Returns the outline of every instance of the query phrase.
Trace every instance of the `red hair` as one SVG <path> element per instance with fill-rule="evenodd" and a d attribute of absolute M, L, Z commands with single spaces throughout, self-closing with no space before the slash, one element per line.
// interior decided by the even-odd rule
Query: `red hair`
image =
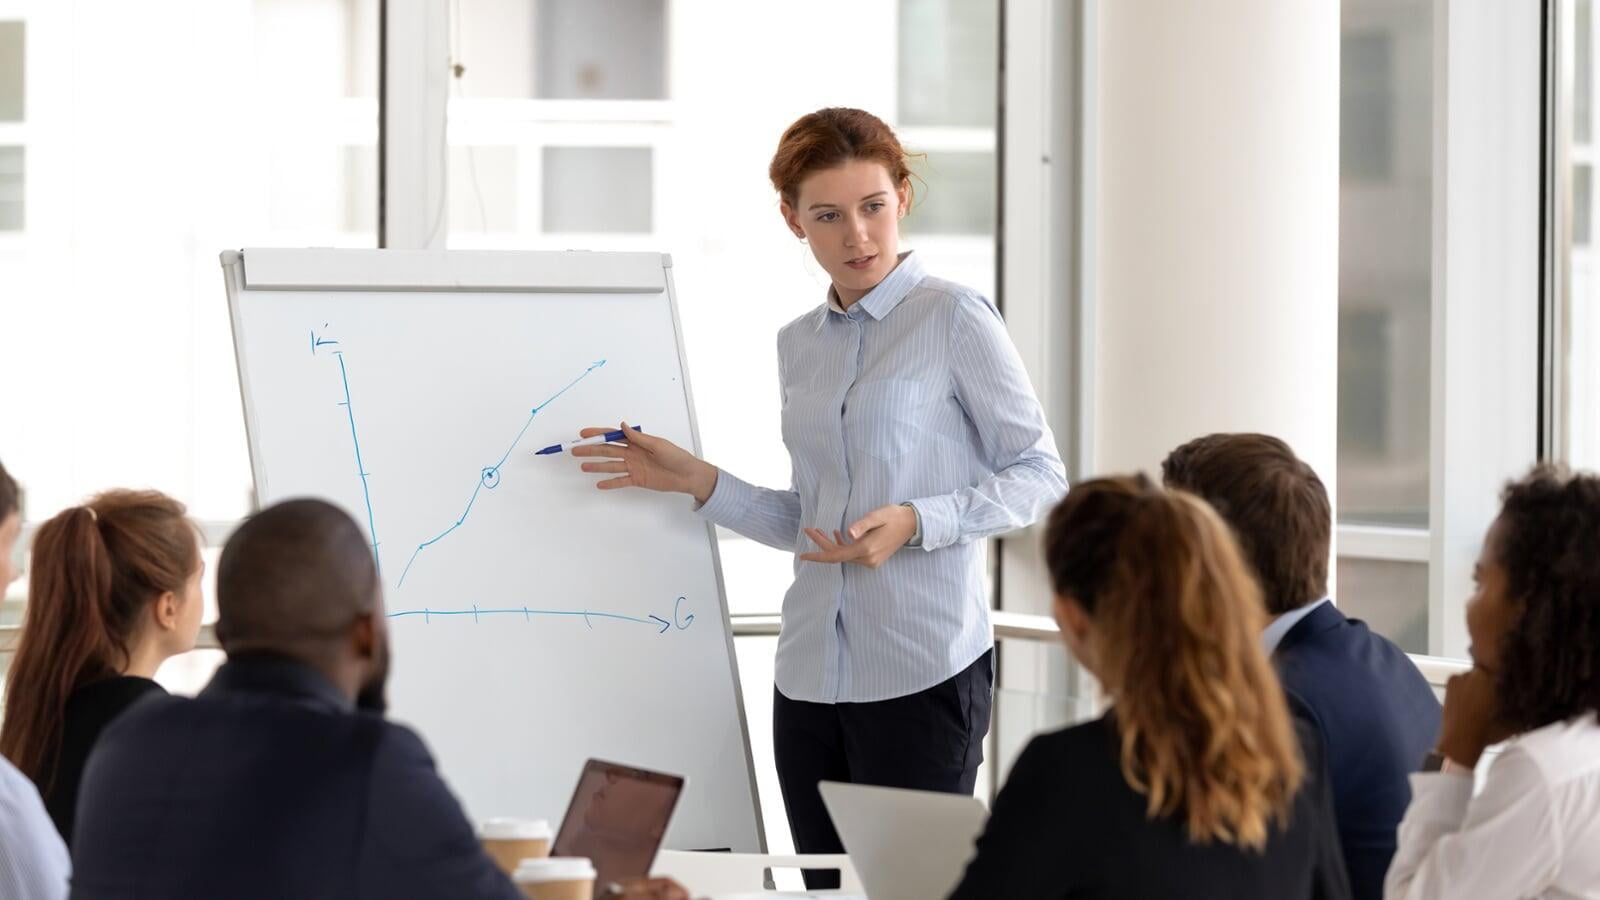
<path fill-rule="evenodd" d="M 769 167 L 769 179 L 784 201 L 792 206 L 798 202 L 798 190 L 804 179 L 815 171 L 832 168 L 853 160 L 877 162 L 884 166 L 897 188 L 903 185 L 907 191 L 908 207 L 912 196 L 910 158 L 892 130 L 878 117 L 859 109 L 831 106 L 803 116 L 786 129 Z"/>
<path fill-rule="evenodd" d="M 197 533 L 181 503 L 159 492 L 115 490 L 98 495 L 85 505 L 67 509 L 40 526 L 33 542 L 30 582 L 20 643 L 8 674 L 4 718 L 0 725 L 0 753 L 47 791 L 56 764 L 66 703 L 74 691 L 88 683 L 114 676 L 126 665 L 139 622 L 153 600 L 169 591 L 181 595 L 187 580 L 200 566 Z"/>

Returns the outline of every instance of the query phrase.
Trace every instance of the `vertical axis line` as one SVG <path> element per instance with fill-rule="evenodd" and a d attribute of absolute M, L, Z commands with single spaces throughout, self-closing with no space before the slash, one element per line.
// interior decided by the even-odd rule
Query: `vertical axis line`
<path fill-rule="evenodd" d="M 343 351 L 334 351 L 333 355 L 338 359 L 345 398 L 341 405 L 346 408 L 358 472 L 361 481 L 372 543 L 372 548 L 378 573 L 381 578 L 381 556 L 379 550 L 379 541 L 375 526 L 375 520 L 368 479 L 369 474 L 364 466 L 355 422 L 346 366 L 343 357 Z"/>

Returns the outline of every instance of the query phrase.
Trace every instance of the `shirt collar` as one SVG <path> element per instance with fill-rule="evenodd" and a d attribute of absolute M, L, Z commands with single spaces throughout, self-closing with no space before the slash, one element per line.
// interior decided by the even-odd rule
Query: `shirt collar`
<path fill-rule="evenodd" d="M 1274 653 L 1290 630 L 1313 611 L 1325 603 L 1331 602 L 1331 597 L 1326 597 L 1279 615 L 1264 629 L 1261 637 L 1264 649 L 1269 656 Z"/>
<path fill-rule="evenodd" d="M 858 308 L 876 320 L 882 320 L 919 284 L 926 274 L 919 257 L 912 250 L 899 254 L 897 266 L 877 285 L 847 310 L 840 305 L 834 288 L 830 285 L 817 324 L 818 328 L 831 315 L 850 316 Z"/>

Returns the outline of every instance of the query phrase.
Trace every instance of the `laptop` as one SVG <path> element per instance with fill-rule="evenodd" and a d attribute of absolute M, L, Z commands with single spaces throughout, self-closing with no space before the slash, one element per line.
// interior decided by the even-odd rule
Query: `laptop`
<path fill-rule="evenodd" d="M 648 874 L 685 785 L 683 777 L 592 759 L 585 764 L 551 849 L 551 856 L 588 857 L 596 870 L 595 897 L 600 897 L 611 885 Z"/>
<path fill-rule="evenodd" d="M 925 900 L 945 897 L 954 889 L 975 851 L 975 842 L 989 815 L 984 805 L 971 796 L 822 781 L 819 786 L 823 800 L 866 893 L 873 900 Z"/>

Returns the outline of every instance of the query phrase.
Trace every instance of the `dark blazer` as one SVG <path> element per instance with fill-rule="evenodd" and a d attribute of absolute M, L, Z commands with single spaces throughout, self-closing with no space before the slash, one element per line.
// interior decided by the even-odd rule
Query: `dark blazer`
<path fill-rule="evenodd" d="M 519 892 L 489 859 L 416 733 L 370 712 L 359 711 L 321 675 L 296 662 L 272 657 L 230 658 L 197 699 L 166 697 L 147 700 L 109 727 L 91 756 L 83 783 L 73 854 L 73 898 L 231 897 L 236 898 L 519 898 Z"/>
<path fill-rule="evenodd" d="M 1102 719 L 1036 737 L 1024 750 L 996 799 L 976 854 L 950 900 L 1031 900 L 1035 898 L 1137 898 L 1148 900 L 1261 898 L 1265 900 L 1345 900 L 1349 892 L 1333 819 L 1332 803 L 1314 736 L 1296 723 L 1306 757 L 1306 780 L 1295 798 L 1287 827 L 1274 828 L 1262 853 L 1219 843 L 1196 844 L 1188 837 L 1181 817 L 1147 818 L 1147 797 L 1131 788 L 1122 774 L 1113 712 Z"/>
<path fill-rule="evenodd" d="M 1329 770 L 1337 822 L 1354 898 L 1364 900 L 1382 898 L 1384 877 L 1396 849 L 1396 830 L 1412 797 L 1407 776 L 1418 770 L 1426 754 L 1433 749 L 1439 733 L 1441 709 L 1433 691 L 1411 660 L 1392 642 L 1371 632 L 1363 622 L 1346 618 L 1332 603 L 1325 603 L 1310 612 L 1284 635 L 1273 656 L 1293 714 L 1311 727 L 1319 737 Z"/>
<path fill-rule="evenodd" d="M 47 788 L 40 791 L 49 814 L 67 845 L 72 845 L 75 814 L 82 776 L 90 752 L 107 726 L 139 701 L 150 695 L 166 695 L 165 690 L 152 679 L 134 676 L 117 676 L 81 686 L 70 695 L 64 710 L 60 748 L 52 775 L 42 781 Z"/>

